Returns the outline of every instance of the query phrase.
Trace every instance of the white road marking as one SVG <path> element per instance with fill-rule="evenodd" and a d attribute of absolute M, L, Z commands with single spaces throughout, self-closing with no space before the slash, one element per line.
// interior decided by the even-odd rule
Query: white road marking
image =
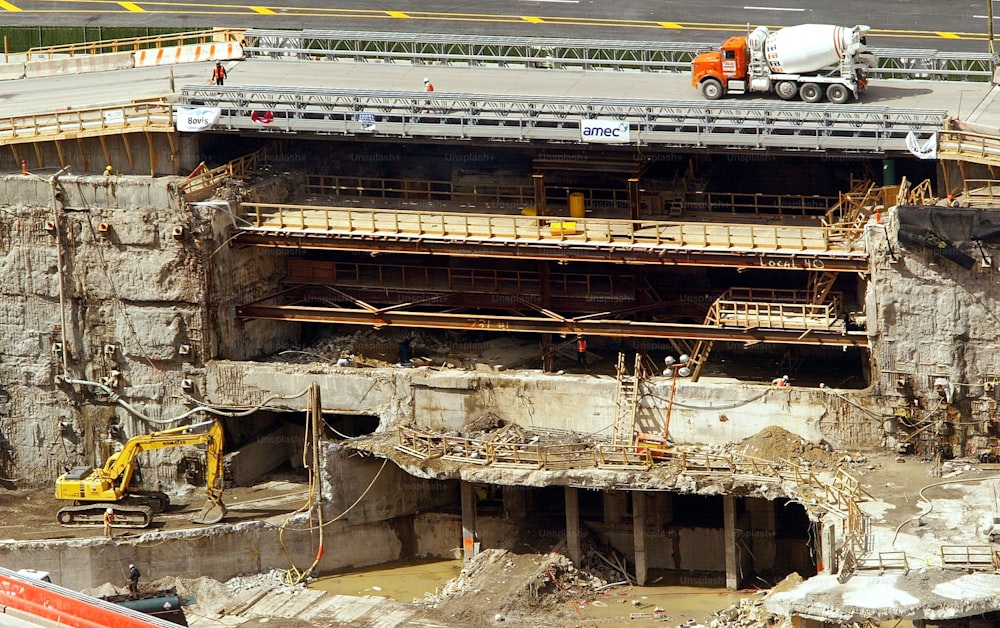
<path fill-rule="evenodd" d="M 808 9 L 802 8 L 772 7 L 754 6 L 744 6 L 742 10 L 758 10 L 779 11 L 802 12 L 806 11 Z"/>

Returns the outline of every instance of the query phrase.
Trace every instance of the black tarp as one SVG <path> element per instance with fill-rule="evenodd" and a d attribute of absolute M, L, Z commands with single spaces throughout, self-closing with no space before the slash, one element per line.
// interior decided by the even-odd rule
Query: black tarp
<path fill-rule="evenodd" d="M 1000 243 L 1000 210 L 958 208 L 934 206 L 911 206 L 905 205 L 896 207 L 899 221 L 899 243 L 922 247 L 941 257 L 951 260 L 968 270 L 976 264 L 973 255 L 981 245 Z"/>

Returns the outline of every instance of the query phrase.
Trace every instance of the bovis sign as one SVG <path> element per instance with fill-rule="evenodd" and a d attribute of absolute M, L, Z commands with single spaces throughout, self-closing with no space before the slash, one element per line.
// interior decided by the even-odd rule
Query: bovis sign
<path fill-rule="evenodd" d="M 179 132 L 198 132 L 212 127 L 218 120 L 221 113 L 221 109 L 217 107 L 178 107 L 176 110 L 176 127 Z"/>
<path fill-rule="evenodd" d="M 580 123 L 582 141 L 594 143 L 630 143 L 630 131 L 628 122 L 624 121 L 616 121 L 589 119 L 582 119 Z"/>

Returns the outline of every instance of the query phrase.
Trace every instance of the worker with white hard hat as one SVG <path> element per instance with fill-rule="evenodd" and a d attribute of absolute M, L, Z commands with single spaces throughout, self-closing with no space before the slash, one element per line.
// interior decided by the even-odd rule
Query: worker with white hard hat
<path fill-rule="evenodd" d="M 112 508 L 108 507 L 105 512 L 103 520 L 104 522 L 104 534 L 106 538 L 112 538 L 112 528 L 114 521 L 114 512 Z"/>

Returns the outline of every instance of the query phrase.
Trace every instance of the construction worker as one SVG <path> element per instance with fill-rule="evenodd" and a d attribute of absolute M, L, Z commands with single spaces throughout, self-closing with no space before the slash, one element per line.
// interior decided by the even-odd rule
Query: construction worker
<path fill-rule="evenodd" d="M 114 512 L 112 508 L 108 507 L 105 512 L 103 517 L 104 525 L 104 534 L 106 538 L 110 538 L 113 536 L 112 532 L 112 528 L 114 521 Z"/>
<path fill-rule="evenodd" d="M 131 597 L 135 598 L 138 597 L 139 589 L 138 585 L 141 574 L 134 564 L 129 564 L 129 576 L 128 591 Z"/>
<path fill-rule="evenodd" d="M 223 86 L 224 82 L 227 77 L 227 73 L 225 68 L 221 64 L 221 62 L 217 61 L 214 68 L 212 78 L 212 83 L 219 86 Z"/>
<path fill-rule="evenodd" d="M 424 91 L 429 92 L 434 92 L 434 87 L 429 78 L 425 77 L 423 81 L 424 87 Z"/>
<path fill-rule="evenodd" d="M 587 367 L 587 344 L 586 339 L 582 336 L 577 336 L 577 361 L 580 366 Z"/>
<path fill-rule="evenodd" d="M 789 375 L 783 375 L 782 377 L 772 380 L 772 385 L 778 387 L 783 387 L 788 386 Z"/>

